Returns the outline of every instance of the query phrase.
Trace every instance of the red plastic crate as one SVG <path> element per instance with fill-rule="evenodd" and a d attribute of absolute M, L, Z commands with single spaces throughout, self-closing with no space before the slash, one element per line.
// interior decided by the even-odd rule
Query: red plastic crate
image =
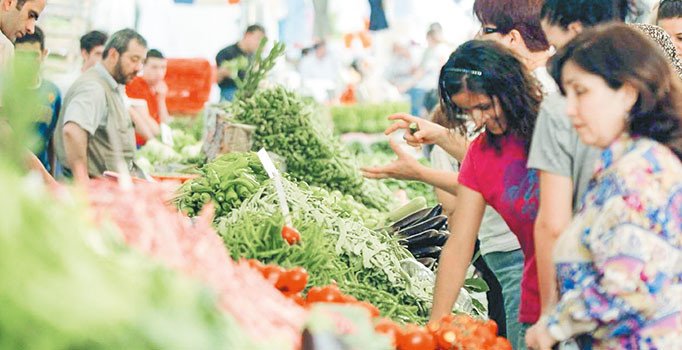
<path fill-rule="evenodd" d="M 199 112 L 203 109 L 205 104 L 209 99 L 212 85 L 215 79 L 215 69 L 207 59 L 169 59 L 167 73 L 165 79 L 169 89 L 168 95 L 166 100 L 169 113 L 174 114 L 195 114 Z"/>

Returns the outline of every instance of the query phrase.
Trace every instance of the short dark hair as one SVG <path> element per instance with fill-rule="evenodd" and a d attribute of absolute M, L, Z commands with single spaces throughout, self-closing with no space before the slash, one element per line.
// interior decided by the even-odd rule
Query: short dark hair
<path fill-rule="evenodd" d="M 260 32 L 264 34 L 266 33 L 265 29 L 262 25 L 256 24 L 251 24 L 253 25 L 249 25 L 245 31 L 245 34 L 248 33 Z"/>
<path fill-rule="evenodd" d="M 141 46 L 147 47 L 147 43 L 145 39 L 139 33 L 134 30 L 130 29 L 123 29 L 113 34 L 109 39 L 105 47 L 103 55 L 103 59 L 107 59 L 110 49 L 114 48 L 119 54 L 124 54 L 128 49 L 130 42 L 134 40 L 138 42 Z"/>
<path fill-rule="evenodd" d="M 155 49 L 151 49 L 147 51 L 146 59 L 154 58 L 161 59 L 165 59 L 165 57 L 159 50 Z"/>
<path fill-rule="evenodd" d="M 474 40 L 462 44 L 449 58 L 441 70 L 439 80 L 440 104 L 452 127 L 458 130 L 464 135 L 467 131 L 467 120 L 461 117 L 465 112 L 452 102 L 452 96 L 464 92 L 483 94 L 492 98 L 497 98 L 507 121 L 507 130 L 504 134 L 512 134 L 523 140 L 526 150 L 529 150 L 535 124 L 542 98 L 542 92 L 539 84 L 510 50 L 496 42 L 484 40 Z M 488 140 L 497 150 L 501 150 L 500 137 L 487 131 Z"/>
<path fill-rule="evenodd" d="M 103 32 L 95 30 L 88 33 L 84 35 L 80 38 L 80 46 L 81 50 L 85 50 L 88 54 L 96 47 L 105 45 L 108 38 L 107 34 Z"/>
<path fill-rule="evenodd" d="M 624 21 L 629 12 L 629 0 L 573 0 L 569 1 L 563 0 L 546 0 L 542 8 L 541 14 L 541 18 L 553 25 L 559 25 L 563 28 L 567 28 L 572 22 L 579 22 L 584 26 L 589 27 L 608 22 L 615 21 Z"/>
<path fill-rule="evenodd" d="M 658 20 L 664 19 L 668 19 L 682 17 L 682 0 L 662 0 L 659 6 L 657 17 Z"/>
<path fill-rule="evenodd" d="M 45 38 L 43 30 L 38 26 L 36 24 L 35 28 L 34 33 L 28 33 L 21 37 L 16 39 L 15 44 L 28 43 L 40 43 L 40 50 L 45 50 Z"/>
<path fill-rule="evenodd" d="M 633 136 L 647 137 L 667 146 L 682 160 L 682 83 L 673 72 L 668 60 L 654 42 L 638 30 L 621 23 L 613 23 L 589 29 L 583 32 L 555 55 L 551 62 L 551 73 L 563 92 L 562 77 L 564 64 L 571 62 L 590 74 L 596 75 L 602 78 L 611 89 L 618 89 L 627 83 L 637 90 L 638 97 L 630 112 L 628 119 L 628 132 Z"/>
<path fill-rule="evenodd" d="M 529 50 L 533 52 L 543 51 L 549 49 L 549 44 L 540 24 L 540 13 L 543 0 L 476 0 L 474 4 L 474 12 L 481 23 L 495 25 L 498 31 L 504 35 L 515 29 L 521 34 Z"/>
<path fill-rule="evenodd" d="M 29 0 L 18 0 L 16 8 L 20 10 L 24 7 L 22 6 Z"/>

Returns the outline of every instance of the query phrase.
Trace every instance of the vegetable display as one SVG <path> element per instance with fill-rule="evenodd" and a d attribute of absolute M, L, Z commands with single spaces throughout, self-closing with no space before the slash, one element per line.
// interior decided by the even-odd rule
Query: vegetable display
<path fill-rule="evenodd" d="M 241 203 L 255 193 L 267 176 L 256 155 L 251 153 L 231 153 L 222 156 L 214 161 L 203 166 L 199 171 L 200 177 L 186 182 L 179 191 L 177 202 L 179 208 L 191 216 L 197 215 L 204 206 L 210 203 L 215 204 L 216 215 L 220 217 L 228 214 L 234 209 L 239 207 Z"/>
<path fill-rule="evenodd" d="M 237 122 L 257 126 L 254 138 L 254 151 L 262 148 L 286 158 L 286 171 L 292 178 L 330 190 L 337 190 L 345 194 L 351 195 L 369 207 L 383 210 L 387 210 L 391 205 L 391 193 L 386 187 L 375 181 L 364 179 L 361 175 L 354 157 L 329 132 L 318 127 L 313 118 L 311 106 L 295 93 L 278 86 L 274 88 L 256 91 L 252 97 L 238 101 L 228 107 Z"/>
<path fill-rule="evenodd" d="M 235 267 L 220 239 L 211 226 L 212 212 L 204 212 L 196 218 L 194 224 L 186 217 L 167 205 L 164 199 L 171 196 L 172 192 L 162 185 L 148 184 L 137 184 L 130 190 L 110 181 L 91 181 L 89 186 L 90 200 L 97 221 L 109 218 L 119 226 L 127 243 L 141 251 L 154 257 L 165 264 L 205 283 L 217 294 L 221 308 L 231 314 L 254 339 L 259 339 L 264 335 L 273 340 L 280 340 L 280 344 L 296 344 L 300 336 L 300 329 L 305 319 L 305 313 L 299 306 L 286 299 L 246 265 Z M 251 293 L 242 293 L 248 289 Z M 248 312 L 242 312 L 245 308 Z"/>
<path fill-rule="evenodd" d="M 387 141 L 382 141 L 369 144 L 364 144 L 360 142 L 353 142 L 348 144 L 348 148 L 352 151 L 361 166 L 371 167 L 372 166 L 378 166 L 388 164 L 396 158 L 395 154 Z M 433 186 L 420 181 L 400 180 L 389 178 L 378 180 L 393 193 L 401 190 L 406 192 L 408 198 L 413 199 L 419 197 L 424 197 L 428 205 L 435 206 L 438 201 L 434 191 Z M 429 165 L 429 161 L 423 157 L 418 160 L 424 165 Z"/>
<path fill-rule="evenodd" d="M 410 258 L 410 253 L 399 245 L 397 239 L 384 232 L 370 230 L 357 218 L 340 216 L 337 212 L 342 212 L 334 198 L 325 190 L 285 180 L 284 187 L 294 223 L 301 235 L 301 242 L 293 246 L 286 245 L 279 232 L 284 221 L 280 214 L 274 186 L 270 181 L 266 181 L 263 188 L 225 218 L 218 219 L 218 230 L 234 259 L 250 258 L 287 267 L 302 266 L 308 271 L 311 285 L 323 285 L 336 281 L 340 289 L 361 300 L 369 301 L 378 307 L 385 316 L 405 321 L 418 322 L 424 320 L 431 297 L 432 282 L 411 278 L 401 267 L 401 260 Z"/>
<path fill-rule="evenodd" d="M 482 321 L 467 315 L 461 314 L 457 315 L 448 315 L 437 321 L 430 323 L 425 327 L 410 325 L 402 327 L 387 319 L 382 319 L 375 323 L 375 331 L 384 334 L 392 340 L 392 344 L 399 350 L 512 350 L 511 344 L 505 338 L 497 336 L 498 328 L 496 323 L 492 320 Z"/>
<path fill-rule="evenodd" d="M 310 102 L 281 86 L 268 89 L 257 89 L 260 82 L 274 66 L 279 57 L 284 53 L 284 45 L 276 42 L 268 56 L 263 58 L 263 51 L 266 41 L 263 39 L 242 80 L 237 80 L 238 90 L 233 103 L 220 105 L 236 122 L 256 126 L 253 150 L 265 149 L 285 158 L 287 172 L 292 178 L 330 190 L 337 190 L 345 194 L 351 195 L 369 207 L 387 211 L 391 206 L 391 193 L 384 185 L 363 178 L 353 156 L 333 136 L 330 130 L 325 130 L 320 122 L 314 115 L 315 110 Z"/>
<path fill-rule="evenodd" d="M 51 195 L 33 178 L 22 179 L 6 171 L 4 162 L 0 168 L 0 191 L 13 200 L 0 202 L 0 335 L 0 349 L 139 349 L 143 348 L 184 349 L 256 349 L 231 317 L 220 312 L 211 294 L 193 282 L 127 248 L 110 224 L 95 229 L 85 214 L 86 206 L 69 191 L 61 190 L 58 199 Z"/>
<path fill-rule="evenodd" d="M 391 122 L 387 120 L 387 116 L 398 113 L 409 113 L 410 107 L 408 102 L 388 102 L 379 104 L 362 104 L 333 106 L 330 109 L 334 124 L 336 133 L 341 134 L 357 132 L 372 134 L 376 134 L 383 133 L 385 129 L 389 126 Z"/>
<path fill-rule="evenodd" d="M 440 256 L 441 248 L 446 242 L 450 234 L 447 228 L 447 217 L 442 214 L 442 207 L 440 204 L 432 208 L 425 208 L 409 214 L 399 220 L 391 226 L 391 230 L 400 240 L 399 242 L 407 248 L 419 262 L 430 268 L 434 268 L 437 261 Z"/>

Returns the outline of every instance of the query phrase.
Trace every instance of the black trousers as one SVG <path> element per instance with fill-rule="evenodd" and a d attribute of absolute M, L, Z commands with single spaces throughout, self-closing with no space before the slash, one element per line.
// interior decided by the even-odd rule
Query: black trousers
<path fill-rule="evenodd" d="M 498 336 L 506 337 L 506 320 L 502 288 L 499 282 L 482 257 L 480 257 L 473 262 L 474 267 L 479 273 L 479 274 L 488 285 L 489 289 L 486 293 L 488 304 L 488 316 L 498 324 Z M 480 241 L 477 240 L 475 247 L 474 256 L 480 251 Z"/>

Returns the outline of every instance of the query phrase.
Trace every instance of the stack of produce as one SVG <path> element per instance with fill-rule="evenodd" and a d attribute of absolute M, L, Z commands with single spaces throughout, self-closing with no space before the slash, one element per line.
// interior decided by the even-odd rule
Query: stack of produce
<path fill-rule="evenodd" d="M 239 207 L 243 201 L 252 196 L 258 189 L 267 176 L 256 155 L 252 153 L 232 153 L 221 156 L 212 162 L 205 165 L 199 170 L 199 177 L 185 183 L 178 192 L 177 204 L 179 208 L 190 216 L 196 216 L 204 206 L 210 202 L 214 204 L 216 209 L 216 216 L 221 217 L 227 215 L 234 209 Z"/>
<path fill-rule="evenodd" d="M 430 323 L 425 327 L 410 325 L 402 327 L 387 319 L 380 320 L 376 323 L 375 330 L 380 333 L 386 334 L 392 341 L 393 345 L 399 350 L 512 350 L 511 345 L 507 339 L 497 336 L 498 328 L 497 324 L 491 320 L 483 321 L 462 314 L 458 315 L 447 315 L 438 321 Z"/>
<path fill-rule="evenodd" d="M 238 123 L 251 125 L 256 127 L 253 150 L 257 151 L 262 147 L 285 158 L 287 171 L 292 178 L 317 186 L 351 195 L 369 207 L 387 211 L 391 203 L 391 193 L 384 185 L 364 179 L 361 175 L 354 159 L 333 135 L 330 130 L 324 130 L 314 112 L 313 106 L 298 95 L 280 86 L 270 89 L 257 89 L 260 82 L 274 66 L 277 60 L 284 52 L 284 45 L 276 42 L 268 57 L 262 57 L 265 41 L 263 41 L 248 68 L 244 79 L 238 82 L 239 89 L 236 95 L 234 103 L 216 106 L 223 109 Z"/>
<path fill-rule="evenodd" d="M 317 186 L 351 195 L 369 207 L 384 210 L 389 208 L 392 194 L 386 187 L 374 181 L 364 179 L 359 172 L 355 159 L 328 130 L 319 129 L 313 117 L 311 106 L 295 93 L 279 86 L 272 89 L 259 90 L 250 98 L 238 101 L 229 107 L 236 121 L 258 127 L 254 137 L 254 150 L 264 148 L 285 158 L 287 173 L 293 178 Z"/>
<path fill-rule="evenodd" d="M 162 185 L 142 184 L 128 190 L 111 181 L 91 181 L 88 189 L 95 218 L 98 222 L 110 220 L 117 224 L 128 244 L 156 258 L 169 266 L 205 283 L 217 293 L 221 307 L 230 314 L 256 339 L 281 340 L 280 344 L 297 344 L 306 315 L 304 310 L 281 294 L 256 272 L 245 264 L 237 267 L 231 260 L 219 237 L 211 227 L 212 213 L 206 211 L 192 223 L 189 219 L 167 205 L 164 199 L 169 197 L 169 190 Z"/>
<path fill-rule="evenodd" d="M 442 214 L 442 205 L 438 205 L 432 208 L 426 207 L 426 202 L 423 197 L 419 197 L 412 200 L 411 202 L 388 215 L 387 219 L 393 222 L 388 231 L 400 239 L 400 243 L 408 249 L 418 261 L 430 268 L 434 268 L 439 257 L 442 247 L 446 242 L 449 236 L 449 232 L 447 229 L 447 217 Z"/>
<path fill-rule="evenodd" d="M 331 107 L 331 113 L 333 120 L 336 133 L 340 134 L 357 132 L 375 134 L 382 133 L 392 123 L 386 118 L 391 115 L 398 113 L 409 113 L 410 108 L 409 103 L 403 102 L 385 102 L 387 103 L 374 104 L 339 105 Z"/>
<path fill-rule="evenodd" d="M 0 156 L 0 192 L 12 200 L 0 201 L 0 315 L 0 349 L 255 349 L 231 317 L 220 312 L 212 296 L 197 284 L 129 249 L 122 243 L 109 224 L 97 229 L 83 214 L 88 208 L 68 190 L 60 190 L 58 199 L 47 192 L 38 179 L 20 177 L 8 171 L 9 167 Z M 120 206 L 127 206 L 136 199 L 131 196 Z"/>
<path fill-rule="evenodd" d="M 356 141 L 348 143 L 347 147 L 355 156 L 361 167 L 371 167 L 387 165 L 396 159 L 395 153 L 391 148 L 388 141 L 373 142 L 369 144 L 361 142 Z M 389 178 L 379 180 L 379 182 L 385 185 L 391 192 L 404 191 L 409 199 L 413 199 L 419 197 L 423 197 L 427 200 L 427 204 L 432 206 L 437 204 L 438 200 L 435 194 L 434 187 L 421 181 L 401 180 Z M 429 160 L 417 154 L 418 159 L 421 164 L 426 166 L 430 166 Z"/>
<path fill-rule="evenodd" d="M 284 223 L 273 184 L 269 181 L 265 182 L 265 186 L 228 216 L 217 221 L 218 230 L 234 259 L 250 258 L 287 267 L 301 266 L 309 271 L 311 285 L 324 285 L 336 280 L 340 289 L 359 299 L 374 303 L 385 316 L 404 321 L 418 322 L 424 320 L 431 297 L 432 282 L 411 278 L 401 269 L 401 260 L 411 258 L 410 253 L 399 245 L 397 239 L 384 232 L 369 230 L 360 219 L 349 216 L 347 209 L 339 209 L 336 199 L 323 189 L 314 189 L 303 183 L 298 184 L 285 180 L 284 189 L 292 213 L 294 226 L 301 234 L 301 243 L 290 247 L 279 234 Z"/>
<path fill-rule="evenodd" d="M 185 168 L 203 163 L 205 156 L 201 153 L 202 143 L 191 133 L 187 133 L 180 129 L 172 129 L 173 142 L 172 146 L 163 143 L 159 140 L 155 139 L 150 140 L 136 152 L 136 164 L 148 173 L 155 174 L 173 172 L 179 169 Z"/>

